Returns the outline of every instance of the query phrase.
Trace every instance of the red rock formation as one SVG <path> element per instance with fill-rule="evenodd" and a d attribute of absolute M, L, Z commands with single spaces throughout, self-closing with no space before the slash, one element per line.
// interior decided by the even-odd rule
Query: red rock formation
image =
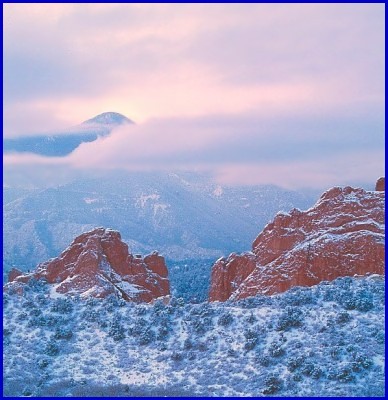
<path fill-rule="evenodd" d="M 232 294 L 243 282 L 255 268 L 256 264 L 254 255 L 250 253 L 246 253 L 239 255 L 233 252 L 227 259 L 223 258 L 218 259 L 212 268 L 211 279 L 212 284 L 211 285 L 209 296 L 209 301 L 226 301 Z"/>
<path fill-rule="evenodd" d="M 252 253 L 237 256 L 233 254 L 226 259 L 218 260 L 213 267 L 209 301 L 224 301 L 228 299 L 240 299 L 259 294 L 272 294 L 285 291 L 294 286 L 312 286 L 324 280 L 330 281 L 343 276 L 364 275 L 368 273 L 384 274 L 385 234 L 384 208 L 385 192 L 369 191 L 347 187 L 343 188 L 335 187 L 324 193 L 313 208 L 303 212 L 295 209 L 288 213 L 278 213 L 273 222 L 269 223 L 253 242 Z M 236 282 L 236 287 L 231 286 L 231 282 Z"/>
<path fill-rule="evenodd" d="M 156 252 L 144 258 L 136 258 L 128 252 L 128 247 L 121 239 L 120 233 L 109 229 L 99 228 L 78 236 L 67 249 L 62 252 L 60 256 L 39 265 L 35 271 L 29 274 L 22 275 L 19 270 L 13 269 L 9 275 L 9 282 L 6 287 L 16 287 L 22 283 L 26 283 L 32 278 L 38 279 L 42 278 L 46 279 L 48 283 L 53 285 L 53 291 L 60 294 L 78 294 L 82 296 L 105 297 L 110 294 L 115 294 L 128 301 L 150 302 L 159 297 L 165 296 L 170 294 L 167 269 L 163 257 L 159 256 Z"/>
<path fill-rule="evenodd" d="M 10 282 L 14 280 L 19 276 L 23 274 L 24 273 L 16 268 L 12 268 L 9 272 L 8 275 L 8 281 Z"/>
<path fill-rule="evenodd" d="M 385 191 L 385 177 L 382 177 L 377 180 L 375 190 L 378 191 Z"/>

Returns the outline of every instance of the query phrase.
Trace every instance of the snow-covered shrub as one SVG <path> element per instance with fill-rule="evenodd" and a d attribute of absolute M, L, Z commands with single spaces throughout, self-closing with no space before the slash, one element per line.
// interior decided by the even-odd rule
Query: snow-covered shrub
<path fill-rule="evenodd" d="M 284 293 L 284 295 L 279 298 L 279 305 L 284 307 L 291 306 L 299 306 L 312 304 L 316 304 L 316 299 L 312 292 L 309 288 L 298 287 L 294 287 Z"/>
<path fill-rule="evenodd" d="M 273 357 L 280 357 L 284 355 L 285 354 L 285 350 L 281 343 L 277 342 L 272 342 L 269 347 L 268 350 L 269 355 Z"/>
<path fill-rule="evenodd" d="M 205 302 L 192 307 L 193 313 L 195 312 L 196 315 L 199 315 L 203 317 L 212 317 L 215 313 L 215 311 L 210 303 L 206 302 Z"/>
<path fill-rule="evenodd" d="M 320 293 L 322 293 L 322 299 L 327 302 L 336 301 L 337 294 L 336 289 L 332 286 L 326 287 L 322 287 L 322 281 L 321 284 L 319 286 L 320 289 Z"/>
<path fill-rule="evenodd" d="M 185 306 L 185 302 L 183 298 L 181 297 L 172 297 L 169 305 L 173 308 L 178 308 L 183 307 Z"/>
<path fill-rule="evenodd" d="M 335 345 L 331 347 L 329 353 L 332 359 L 335 360 L 339 360 L 341 356 L 342 352 L 342 350 L 340 346 L 335 346 Z"/>
<path fill-rule="evenodd" d="M 183 349 L 185 350 L 189 350 L 193 348 L 194 346 L 194 344 L 191 338 L 186 338 L 184 341 L 183 345 Z"/>
<path fill-rule="evenodd" d="M 21 312 L 17 315 L 16 320 L 22 322 L 26 320 L 28 316 L 29 315 L 25 312 L 23 311 Z"/>
<path fill-rule="evenodd" d="M 233 322 L 233 318 L 232 314 L 228 312 L 225 312 L 221 314 L 218 319 L 218 325 L 224 326 L 228 326 L 229 325 Z"/>
<path fill-rule="evenodd" d="M 150 329 L 146 329 L 145 331 L 140 334 L 139 339 L 139 344 L 142 345 L 147 345 L 151 343 L 155 340 L 155 336 L 154 332 Z"/>
<path fill-rule="evenodd" d="M 257 320 L 257 319 L 253 314 L 253 313 L 252 311 L 246 319 L 246 322 L 249 324 L 254 324 Z"/>
<path fill-rule="evenodd" d="M 351 319 L 352 318 L 348 312 L 344 311 L 340 311 L 337 315 L 335 319 L 335 323 L 339 324 L 343 324 L 349 322 Z"/>
<path fill-rule="evenodd" d="M 135 315 L 141 316 L 145 316 L 147 313 L 147 308 L 145 306 L 139 305 L 137 307 L 136 305 L 135 311 Z"/>
<path fill-rule="evenodd" d="M 126 301 L 120 298 L 113 294 L 111 294 L 105 298 L 104 303 L 104 309 L 109 312 L 114 312 L 117 307 L 124 307 L 127 303 Z"/>
<path fill-rule="evenodd" d="M 74 307 L 72 301 L 69 297 L 65 297 L 63 298 L 59 298 L 52 301 L 51 311 L 56 312 L 61 314 L 72 313 Z"/>
<path fill-rule="evenodd" d="M 374 305 L 373 299 L 373 295 L 370 291 L 365 289 L 360 289 L 362 290 L 357 290 L 354 294 L 355 304 L 356 302 L 356 306 L 355 308 L 359 311 L 365 312 L 370 310 L 373 309 Z"/>
<path fill-rule="evenodd" d="M 25 387 L 22 392 L 22 395 L 25 397 L 29 397 L 33 396 L 34 392 L 34 390 L 33 389 L 29 387 Z"/>
<path fill-rule="evenodd" d="M 336 380 L 342 383 L 348 383 L 354 381 L 355 377 L 353 373 L 352 366 L 351 364 L 346 364 L 341 366 L 338 369 L 334 370 L 334 374 L 332 370 L 331 372 L 332 372 L 330 376 L 331 376 Z"/>
<path fill-rule="evenodd" d="M 62 318 L 58 316 L 50 314 L 44 314 L 37 312 L 39 313 L 34 313 L 31 317 L 28 322 L 28 326 L 31 327 L 43 327 L 54 328 L 61 323 L 62 325 L 64 321 Z"/>
<path fill-rule="evenodd" d="M 158 342 L 156 346 L 157 351 L 160 352 L 165 352 L 168 348 L 167 344 L 164 342 Z"/>
<path fill-rule="evenodd" d="M 46 358 L 42 358 L 37 361 L 37 364 L 40 369 L 44 369 L 48 367 L 49 365 L 49 360 Z"/>
<path fill-rule="evenodd" d="M 27 283 L 25 288 L 31 289 L 31 291 L 37 292 L 41 292 L 46 290 L 47 288 L 47 280 L 44 278 L 37 279 L 35 278 L 31 278 Z"/>
<path fill-rule="evenodd" d="M 95 322 L 99 320 L 99 313 L 97 310 L 91 309 L 92 310 L 86 309 L 82 314 L 82 319 L 89 322 Z"/>
<path fill-rule="evenodd" d="M 173 351 L 171 355 L 171 359 L 174 361 L 178 362 L 183 360 L 184 358 L 183 353 L 178 351 Z"/>
<path fill-rule="evenodd" d="M 318 379 L 322 377 L 323 373 L 323 369 L 319 366 L 316 366 L 316 364 L 310 374 L 310 376 L 314 379 Z"/>
<path fill-rule="evenodd" d="M 72 338 L 73 336 L 73 332 L 71 328 L 67 327 L 57 327 L 54 334 L 54 338 L 57 339 L 63 339 L 68 340 Z"/>
<path fill-rule="evenodd" d="M 268 306 L 272 304 L 277 301 L 275 298 L 270 298 L 269 296 L 259 295 L 258 296 L 252 297 L 248 297 L 244 299 L 237 301 L 236 304 L 237 305 L 242 308 L 247 309 L 255 309 L 261 307 Z"/>
<path fill-rule="evenodd" d="M 259 338 L 259 334 L 256 330 L 250 329 L 246 329 L 244 332 L 244 336 L 246 340 L 244 344 L 244 349 L 247 351 L 249 351 L 255 348 L 255 347 L 258 342 Z"/>
<path fill-rule="evenodd" d="M 359 372 L 363 370 L 364 369 L 368 369 L 372 367 L 373 363 L 372 359 L 363 354 L 357 352 L 352 355 L 352 356 L 354 360 L 351 365 L 352 365 L 352 370 L 355 372 Z"/>
<path fill-rule="evenodd" d="M 385 332 L 383 331 L 378 331 L 375 336 L 376 342 L 379 344 L 384 344 L 385 342 Z"/>
<path fill-rule="evenodd" d="M 304 317 L 302 312 L 299 308 L 293 307 L 286 307 L 285 311 L 283 311 L 279 317 L 278 321 L 276 325 L 276 329 L 280 331 L 285 330 L 289 330 L 290 328 L 302 326 Z"/>
<path fill-rule="evenodd" d="M 3 292 L 3 309 L 6 308 L 7 305 L 9 304 L 10 296 L 9 294 L 5 292 L 4 294 Z"/>
<path fill-rule="evenodd" d="M 276 393 L 280 391 L 282 387 L 282 380 L 278 377 L 274 375 L 270 375 L 264 378 L 264 388 L 262 392 L 265 395 L 271 395 Z"/>
<path fill-rule="evenodd" d="M 251 329 L 247 328 L 249 329 L 244 330 L 244 337 L 247 339 L 258 339 L 259 334 L 258 333 L 256 330 Z"/>
<path fill-rule="evenodd" d="M 38 316 L 42 314 L 42 313 L 41 309 L 37 308 L 32 308 L 29 314 L 31 315 L 29 316 Z"/>
<path fill-rule="evenodd" d="M 300 356 L 295 356 L 291 357 L 288 359 L 286 364 L 289 371 L 293 372 L 297 369 L 301 367 L 304 363 L 305 361 L 305 357 L 302 355 L 298 355 Z"/>
<path fill-rule="evenodd" d="M 194 332 L 198 334 L 204 334 L 209 331 L 212 327 L 213 326 L 212 319 L 209 317 L 197 316 L 191 323 L 190 325 L 193 331 Z"/>
<path fill-rule="evenodd" d="M 99 300 L 97 298 L 93 297 L 88 297 L 85 301 L 85 307 L 90 309 L 95 307 L 99 304 Z"/>
<path fill-rule="evenodd" d="M 160 326 L 157 331 L 156 338 L 158 341 L 162 341 L 167 340 L 168 336 L 169 336 L 170 330 L 167 325 L 166 327 L 164 324 Z"/>
<path fill-rule="evenodd" d="M 57 344 L 53 338 L 51 338 L 46 344 L 44 348 L 43 353 L 49 356 L 56 356 L 59 354 L 60 350 L 59 346 Z"/>
<path fill-rule="evenodd" d="M 244 344 L 244 348 L 246 351 L 250 351 L 252 350 L 256 347 L 257 343 L 257 339 L 247 339 Z"/>
<path fill-rule="evenodd" d="M 109 328 L 108 334 L 112 337 L 114 341 L 120 341 L 124 339 L 125 337 L 125 329 L 120 320 L 117 316 L 115 316 L 112 321 Z"/>
<path fill-rule="evenodd" d="M 26 300 L 22 302 L 22 307 L 26 309 L 37 309 L 35 308 L 35 304 L 34 302 L 31 298 L 27 298 Z"/>
<path fill-rule="evenodd" d="M 237 357 L 238 355 L 237 351 L 231 348 L 230 347 L 227 351 L 227 356 L 233 358 Z"/>
<path fill-rule="evenodd" d="M 36 305 L 40 307 L 44 307 L 49 303 L 49 299 L 48 296 L 43 293 L 37 293 L 34 297 L 34 301 Z"/>
<path fill-rule="evenodd" d="M 145 331 L 148 324 L 146 320 L 143 318 L 135 318 L 133 321 L 132 326 L 130 326 L 129 330 L 129 334 L 133 336 L 138 336 L 140 335 Z"/>
<path fill-rule="evenodd" d="M 297 382 L 301 382 L 303 379 L 303 377 L 301 373 L 297 372 L 294 374 L 293 375 L 293 380 Z"/>
<path fill-rule="evenodd" d="M 206 342 L 204 341 L 198 341 L 196 345 L 196 347 L 199 351 L 204 352 L 208 350 L 208 346 Z"/>
<path fill-rule="evenodd" d="M 152 314 L 159 315 L 165 312 L 166 308 L 166 306 L 163 301 L 164 300 L 157 299 L 156 300 L 153 305 L 152 310 Z"/>
<path fill-rule="evenodd" d="M 48 325 L 47 321 L 47 317 L 41 314 L 37 314 L 39 315 L 33 316 L 29 319 L 28 326 L 29 327 L 41 327 L 46 326 Z"/>
<path fill-rule="evenodd" d="M 360 284 L 357 288 L 354 288 L 355 284 L 349 277 L 344 278 L 340 278 L 335 281 L 335 298 L 341 306 L 347 310 L 356 310 L 366 312 L 371 310 L 374 306 L 374 295 L 369 282 L 365 282 Z M 385 292 L 379 290 L 375 290 L 375 292 L 381 303 L 382 295 Z"/>
<path fill-rule="evenodd" d="M 255 359 L 257 363 L 258 364 L 263 367 L 268 367 L 271 363 L 270 357 L 267 355 L 260 352 L 258 354 L 257 352 Z"/>

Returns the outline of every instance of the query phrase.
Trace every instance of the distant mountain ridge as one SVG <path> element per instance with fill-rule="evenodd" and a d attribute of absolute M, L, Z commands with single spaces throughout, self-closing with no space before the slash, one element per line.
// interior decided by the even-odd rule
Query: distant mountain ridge
<path fill-rule="evenodd" d="M 209 177 L 193 173 L 144 173 L 115 173 L 100 179 L 81 179 L 56 188 L 27 191 L 4 189 L 5 198 L 3 231 L 4 235 L 3 253 L 5 271 L 14 266 L 26 270 L 58 254 L 75 236 L 99 226 L 108 226 L 121 232 L 123 239 L 129 246 L 131 252 L 147 253 L 157 249 L 169 260 L 199 259 L 216 259 L 235 249 L 242 251 L 248 247 L 260 229 L 280 210 L 289 210 L 294 207 L 304 209 L 311 206 L 315 199 L 298 192 L 290 191 L 274 186 L 232 187 L 221 187 L 211 181 Z"/>
<path fill-rule="evenodd" d="M 114 128 L 124 124 L 133 124 L 133 121 L 121 114 L 114 112 L 105 112 L 85 121 L 79 125 L 68 129 L 64 132 L 58 132 L 51 134 L 41 134 L 16 138 L 7 138 L 3 139 L 3 153 L 30 153 L 52 157 L 60 157 L 68 155 L 77 148 L 80 144 L 94 141 L 99 137 L 109 135 Z"/>

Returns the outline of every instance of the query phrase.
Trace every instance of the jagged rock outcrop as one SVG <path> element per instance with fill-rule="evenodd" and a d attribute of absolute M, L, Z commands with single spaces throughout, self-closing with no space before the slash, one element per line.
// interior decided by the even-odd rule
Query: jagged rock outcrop
<path fill-rule="evenodd" d="M 385 191 L 385 177 L 382 177 L 377 180 L 375 190 L 378 191 Z"/>
<path fill-rule="evenodd" d="M 11 282 L 15 280 L 18 276 L 23 275 L 23 272 L 16 268 L 13 268 L 9 271 L 8 276 L 8 281 Z"/>
<path fill-rule="evenodd" d="M 65 251 L 58 257 L 41 264 L 31 273 L 22 275 L 16 268 L 9 273 L 9 282 L 5 287 L 6 291 L 10 286 L 18 291 L 22 290 L 22 285 L 32 278 L 39 279 L 44 278 L 48 283 L 53 285 L 51 291 L 52 295 L 65 294 L 76 294 L 86 297 L 104 297 L 113 294 L 128 301 L 143 302 L 150 302 L 157 298 L 169 295 L 170 293 L 167 268 L 163 257 L 154 252 L 143 259 L 140 255 L 129 254 L 128 247 L 121 239 L 120 233 L 111 229 L 98 228 L 77 237 Z"/>
<path fill-rule="evenodd" d="M 219 259 L 213 266 L 209 301 L 224 301 L 228 299 L 236 300 L 259 294 L 269 295 L 285 291 L 294 286 L 311 286 L 325 280 L 330 281 L 342 276 L 364 275 L 368 273 L 384 274 L 385 234 L 384 206 L 385 200 L 385 193 L 381 191 L 366 191 L 359 188 L 343 187 L 345 188 L 334 187 L 323 194 L 313 208 L 303 212 L 294 208 L 290 213 L 278 213 L 273 222 L 269 223 L 253 242 L 252 252 L 239 255 L 233 254 L 226 259 Z"/>
<path fill-rule="evenodd" d="M 221 301 L 227 301 L 230 297 L 253 271 L 256 267 L 255 256 L 251 253 L 244 253 L 240 255 L 233 252 L 228 258 L 221 258 L 217 260 L 212 269 L 210 299 L 212 301 L 216 300 Z"/>

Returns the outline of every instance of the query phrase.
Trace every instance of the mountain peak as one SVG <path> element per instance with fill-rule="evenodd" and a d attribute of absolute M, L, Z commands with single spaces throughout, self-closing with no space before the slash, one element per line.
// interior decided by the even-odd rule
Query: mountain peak
<path fill-rule="evenodd" d="M 115 112 L 105 112 L 103 113 L 98 115 L 90 119 L 83 122 L 82 125 L 89 125 L 93 124 L 104 125 L 113 125 L 130 124 L 135 123 L 125 116 L 119 113 Z"/>

